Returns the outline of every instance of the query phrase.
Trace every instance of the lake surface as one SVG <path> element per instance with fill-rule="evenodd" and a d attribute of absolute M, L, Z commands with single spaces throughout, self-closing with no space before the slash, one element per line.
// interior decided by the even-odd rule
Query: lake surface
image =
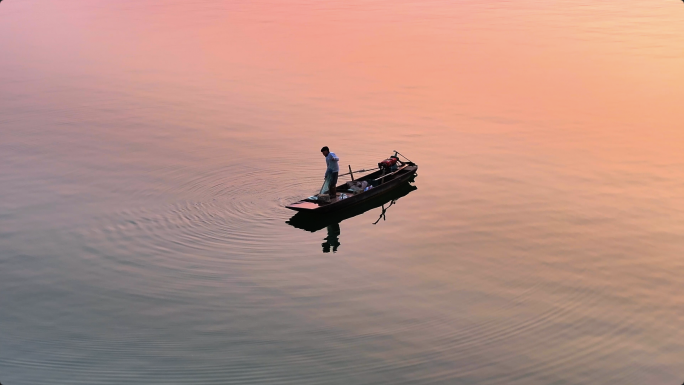
<path fill-rule="evenodd" d="M 6 0 L 0 4 L 0 377 L 2 384 L 556 384 L 680 384 L 684 379 L 684 7 L 681 1 L 632 0 L 620 2 L 523 0 L 512 2 L 448 1 L 106 1 Z M 326 164 L 318 149 L 326 145 L 339 155 L 342 167 L 368 168 L 398 150 L 420 166 L 414 189 L 384 212 L 378 208 L 312 233 L 286 224 L 293 213 L 284 206 L 320 189 Z"/>

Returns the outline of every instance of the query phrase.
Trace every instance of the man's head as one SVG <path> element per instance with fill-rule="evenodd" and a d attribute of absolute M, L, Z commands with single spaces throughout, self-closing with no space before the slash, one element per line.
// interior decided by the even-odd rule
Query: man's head
<path fill-rule="evenodd" d="M 326 146 L 324 146 L 321 150 L 322 154 L 327 157 L 329 153 L 330 152 L 328 147 Z"/>

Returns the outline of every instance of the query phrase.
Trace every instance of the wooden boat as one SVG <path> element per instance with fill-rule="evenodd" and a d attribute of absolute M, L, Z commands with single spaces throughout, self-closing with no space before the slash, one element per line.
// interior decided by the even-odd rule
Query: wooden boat
<path fill-rule="evenodd" d="M 337 186 L 337 192 L 336 197 L 329 202 L 324 202 L 320 201 L 314 197 L 310 197 L 291 204 L 285 207 L 296 211 L 314 213 L 326 213 L 349 208 L 356 205 L 389 193 L 415 176 L 418 168 L 417 164 L 410 161 L 403 162 L 397 159 L 395 151 L 396 168 L 386 169 L 382 167 L 377 171 L 354 180 L 359 181 L 365 181 L 374 187 L 366 191 L 354 192 L 349 189 L 347 183 Z"/>
<path fill-rule="evenodd" d="M 302 229 L 311 232 L 315 232 L 324 229 L 328 226 L 338 224 L 343 221 L 348 219 L 365 213 L 376 208 L 383 207 L 383 217 L 385 212 L 385 204 L 390 206 L 401 198 L 418 189 L 417 187 L 411 184 L 413 177 L 407 181 L 401 183 L 395 188 L 391 189 L 388 193 L 377 195 L 373 198 L 367 199 L 344 210 L 335 211 L 325 215 L 319 215 L 305 211 L 300 211 L 294 214 L 286 223 L 296 228 Z"/>

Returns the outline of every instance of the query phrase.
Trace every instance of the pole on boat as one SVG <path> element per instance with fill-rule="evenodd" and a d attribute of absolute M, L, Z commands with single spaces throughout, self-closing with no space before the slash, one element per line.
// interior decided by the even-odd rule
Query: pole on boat
<path fill-rule="evenodd" d="M 349 169 L 349 173 L 351 176 L 351 180 L 354 181 L 354 177 L 353 172 L 351 168 L 351 165 L 348 165 Z"/>
<path fill-rule="evenodd" d="M 365 169 L 353 171 L 354 172 L 358 173 L 365 172 L 373 171 L 378 169 L 376 166 L 375 168 L 369 169 Z M 350 175 L 350 173 L 346 173 L 344 174 L 340 174 L 337 176 L 343 176 Z"/>
<path fill-rule="evenodd" d="M 395 155 L 396 156 L 397 154 L 400 155 L 410 162 L 413 163 L 412 161 L 402 154 L 395 150 L 394 149 Z"/>

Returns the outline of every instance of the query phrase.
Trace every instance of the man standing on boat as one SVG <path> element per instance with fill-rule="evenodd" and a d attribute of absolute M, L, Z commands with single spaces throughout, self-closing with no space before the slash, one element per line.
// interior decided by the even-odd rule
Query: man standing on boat
<path fill-rule="evenodd" d="M 339 159 L 335 153 L 330 152 L 329 148 L 326 146 L 321 149 L 322 154 L 325 156 L 326 160 L 327 167 L 325 175 L 326 179 L 330 178 L 329 187 L 329 194 L 331 201 L 336 199 L 336 186 L 338 178 L 339 171 L 339 167 L 338 165 Z"/>

